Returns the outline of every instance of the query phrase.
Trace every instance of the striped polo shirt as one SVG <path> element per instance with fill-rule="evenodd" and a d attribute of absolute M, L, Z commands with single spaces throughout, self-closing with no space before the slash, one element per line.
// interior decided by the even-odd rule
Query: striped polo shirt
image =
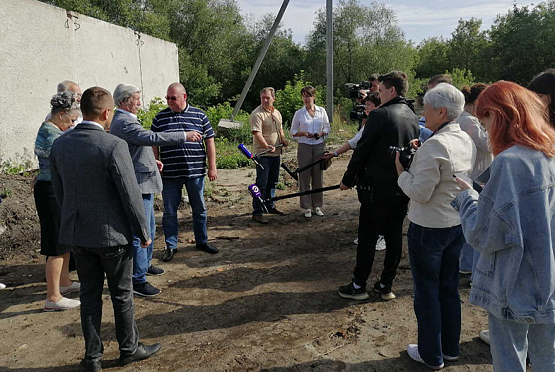
<path fill-rule="evenodd" d="M 191 178 L 204 177 L 206 174 L 206 152 L 203 140 L 196 142 L 186 142 L 182 144 L 160 146 L 160 159 L 164 165 L 162 176 L 164 178 L 175 178 L 182 177 Z M 168 107 L 156 115 L 152 122 L 151 131 L 158 132 L 198 131 L 204 139 L 216 136 L 205 113 L 199 109 L 187 104 L 186 108 L 180 112 L 174 112 Z"/>

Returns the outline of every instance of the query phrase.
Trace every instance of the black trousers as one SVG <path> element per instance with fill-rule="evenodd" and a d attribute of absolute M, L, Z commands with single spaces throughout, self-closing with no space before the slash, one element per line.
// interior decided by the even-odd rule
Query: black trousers
<path fill-rule="evenodd" d="M 133 260 L 133 245 L 129 245 L 104 248 L 93 248 L 75 247 L 74 251 L 78 275 L 81 283 L 80 297 L 81 303 L 80 307 L 82 328 L 85 341 L 85 359 L 95 361 L 102 357 L 103 346 L 100 337 L 102 310 L 102 295 L 105 273 L 107 280 L 114 311 L 116 333 L 116 337 L 119 344 L 120 354 L 125 357 L 134 353 L 138 345 L 139 334 L 134 318 L 134 311 L 132 282 Z"/>
<path fill-rule="evenodd" d="M 396 275 L 396 271 L 400 262 L 402 250 L 402 230 L 403 222 L 407 212 L 407 208 L 409 199 L 405 196 L 388 196 L 371 194 L 361 203 L 359 219 L 357 257 L 354 272 L 354 281 L 357 285 L 365 287 L 370 274 L 372 270 L 375 254 L 375 249 L 379 234 L 383 234 L 386 244 L 386 254 L 383 271 L 381 277 L 381 283 L 387 286 L 391 286 Z M 364 192 L 372 193 L 369 190 Z"/>

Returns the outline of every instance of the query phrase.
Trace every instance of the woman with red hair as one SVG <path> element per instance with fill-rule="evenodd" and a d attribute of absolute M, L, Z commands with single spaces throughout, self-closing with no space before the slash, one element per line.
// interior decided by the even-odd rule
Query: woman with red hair
<path fill-rule="evenodd" d="M 555 158 L 555 129 L 551 127 L 545 105 L 536 94 L 514 83 L 499 81 L 486 88 L 478 98 L 476 114 L 484 124 L 489 136 L 495 158 L 490 168 L 490 178 L 480 195 L 461 179 L 456 177 L 462 191 L 452 204 L 460 214 L 464 234 L 468 243 L 481 253 L 474 276 L 469 302 L 484 308 L 489 312 L 490 343 L 495 371 L 526 371 L 526 356 L 529 352 L 533 371 L 555 371 Z"/>

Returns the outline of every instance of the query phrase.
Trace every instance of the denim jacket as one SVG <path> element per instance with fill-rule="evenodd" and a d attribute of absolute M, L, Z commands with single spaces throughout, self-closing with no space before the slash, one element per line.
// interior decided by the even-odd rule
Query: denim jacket
<path fill-rule="evenodd" d="M 497 317 L 522 323 L 555 323 L 555 159 L 547 157 L 541 152 L 520 146 L 514 146 L 499 154 L 492 163 L 490 179 L 479 196 L 475 190 L 465 190 L 451 204 L 460 213 L 463 230 L 467 242 L 481 253 L 475 272 L 469 302 L 482 307 Z"/>

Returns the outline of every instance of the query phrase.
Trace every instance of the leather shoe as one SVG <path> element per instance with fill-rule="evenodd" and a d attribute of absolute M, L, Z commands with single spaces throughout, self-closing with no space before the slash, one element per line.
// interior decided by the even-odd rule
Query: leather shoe
<path fill-rule="evenodd" d="M 263 224 L 268 224 L 268 220 L 261 214 L 256 214 L 252 216 L 253 221 Z"/>
<path fill-rule="evenodd" d="M 174 256 L 177 252 L 177 248 L 173 249 L 166 247 L 166 249 L 163 254 L 162 256 L 162 260 L 165 262 L 168 262 L 172 260 Z"/>
<path fill-rule="evenodd" d="M 140 361 L 148 358 L 152 355 L 156 353 L 161 349 L 161 343 L 156 343 L 152 345 L 145 345 L 142 343 L 138 343 L 138 347 L 134 354 L 127 356 L 120 356 L 120 362 L 121 366 L 124 366 L 134 362 Z"/>
<path fill-rule="evenodd" d="M 81 365 L 84 369 L 85 372 L 98 372 L 102 371 L 101 364 L 101 360 L 89 360 L 83 359 L 81 363 Z"/>
<path fill-rule="evenodd" d="M 212 245 L 208 243 L 204 243 L 202 244 L 198 244 L 196 245 L 197 249 L 203 250 L 204 251 L 208 253 L 215 254 L 219 252 L 219 250 Z"/>
<path fill-rule="evenodd" d="M 269 215 L 270 214 L 283 215 L 285 215 L 285 213 L 277 208 L 275 207 L 268 210 Z"/>

